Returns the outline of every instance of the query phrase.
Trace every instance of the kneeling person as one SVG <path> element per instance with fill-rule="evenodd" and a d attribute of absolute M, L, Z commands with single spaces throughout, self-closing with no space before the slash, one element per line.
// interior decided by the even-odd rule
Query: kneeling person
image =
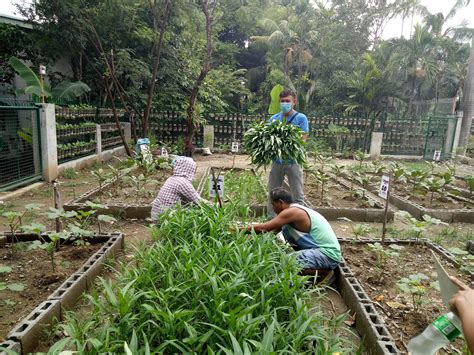
<path fill-rule="evenodd" d="M 159 217 L 166 209 L 181 205 L 197 204 L 200 202 L 205 200 L 201 198 L 195 189 L 192 184 L 196 169 L 196 164 L 193 159 L 185 157 L 178 157 L 174 164 L 172 176 L 168 178 L 161 188 L 156 198 L 152 203 L 151 217 L 153 221 L 158 221 Z"/>
<path fill-rule="evenodd" d="M 273 209 L 277 216 L 268 222 L 261 224 L 257 224 L 247 227 L 248 232 L 253 229 L 256 233 L 275 232 L 282 231 L 284 238 L 293 248 L 296 252 L 298 261 L 303 269 L 332 270 L 336 268 L 341 259 L 341 251 L 339 243 L 335 234 L 327 220 L 317 212 L 311 209 L 301 205 L 293 203 L 293 197 L 291 193 L 283 188 L 275 188 L 270 193 L 270 198 Z"/>

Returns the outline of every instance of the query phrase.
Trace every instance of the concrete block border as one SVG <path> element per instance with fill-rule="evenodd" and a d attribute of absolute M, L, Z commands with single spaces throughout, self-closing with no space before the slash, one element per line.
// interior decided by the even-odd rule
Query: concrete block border
<path fill-rule="evenodd" d="M 366 344 L 370 353 L 376 355 L 403 354 L 397 347 L 393 338 L 371 300 L 361 284 L 357 279 L 348 265 L 343 259 L 336 270 L 338 284 L 338 288 L 346 304 L 351 311 L 356 313 L 356 328 L 361 335 L 365 336 L 366 340 Z M 459 267 L 454 255 L 441 246 L 426 239 L 400 239 L 386 238 L 386 244 L 420 244 L 428 247 L 450 263 Z M 361 238 L 357 240 L 351 238 L 338 238 L 339 242 L 344 243 L 349 243 L 364 244 L 377 242 L 381 242 L 381 239 Z M 470 278 L 474 280 L 474 274 L 471 273 Z"/>
<path fill-rule="evenodd" d="M 14 327 L 7 336 L 7 343 L 0 343 L 0 348 L 5 344 L 20 353 L 26 354 L 33 351 L 38 343 L 44 328 L 57 322 L 64 319 L 64 312 L 71 309 L 80 298 L 83 292 L 92 288 L 94 280 L 104 267 L 104 263 L 110 258 L 115 257 L 124 245 L 124 237 L 122 233 L 110 233 L 90 238 L 98 242 L 104 241 L 104 245 L 88 259 L 78 271 L 65 280 L 52 294 Z M 35 235 L 27 234 L 23 235 L 19 234 L 17 238 L 23 241 L 34 240 Z M 11 350 L 7 346 L 6 350 Z"/>
<path fill-rule="evenodd" d="M 21 344 L 18 342 L 11 340 L 7 340 L 1 343 L 0 344 L 0 355 L 20 354 L 21 350 Z"/>

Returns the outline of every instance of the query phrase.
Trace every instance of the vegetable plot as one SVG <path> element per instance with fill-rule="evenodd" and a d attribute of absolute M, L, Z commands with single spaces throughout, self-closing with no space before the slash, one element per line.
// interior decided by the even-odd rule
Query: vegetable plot
<path fill-rule="evenodd" d="M 206 353 L 249 354 L 254 352 L 269 353 L 273 351 L 292 353 L 303 352 L 322 354 L 348 351 L 336 331 L 344 318 L 328 319 L 319 309 L 309 310 L 306 305 L 311 292 L 304 287 L 304 278 L 297 276 L 298 270 L 295 260 L 276 244 L 274 236 L 266 235 L 248 237 L 241 232 L 229 232 L 235 211 L 230 208 L 218 209 L 206 206 L 201 209 L 186 209 L 169 211 L 159 228 L 152 231 L 157 243 L 149 247 L 138 249 L 134 262 L 123 266 L 114 283 L 102 280 L 103 292 L 89 297 L 94 306 L 90 315 L 72 315 L 64 326 L 68 338 L 62 339 L 51 348 L 51 353 L 68 347 L 87 353 L 123 352 L 128 348 L 131 353 Z"/>
<path fill-rule="evenodd" d="M 274 121 L 270 124 L 262 123 L 253 124 L 249 130 L 244 134 L 244 146 L 251 158 L 252 164 L 256 164 L 257 168 L 271 164 L 276 159 L 281 159 L 284 161 L 292 160 L 300 165 L 306 160 L 305 144 L 302 138 L 302 132 L 300 128 L 294 125 L 283 122 Z"/>

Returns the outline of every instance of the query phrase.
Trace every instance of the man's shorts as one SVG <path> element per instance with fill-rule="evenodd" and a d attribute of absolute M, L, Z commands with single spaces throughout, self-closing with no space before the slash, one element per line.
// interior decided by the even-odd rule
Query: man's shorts
<path fill-rule="evenodd" d="M 296 252 L 298 264 L 299 263 L 303 269 L 310 269 L 331 270 L 335 269 L 339 263 L 330 258 L 320 251 L 320 249 L 315 248 L 313 249 L 303 249 Z"/>

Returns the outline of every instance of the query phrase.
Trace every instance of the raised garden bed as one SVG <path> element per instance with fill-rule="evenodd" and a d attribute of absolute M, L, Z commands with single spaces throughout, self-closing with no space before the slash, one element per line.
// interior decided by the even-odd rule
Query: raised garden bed
<path fill-rule="evenodd" d="M 327 175 L 327 180 L 324 184 L 324 193 L 321 193 L 321 180 L 319 180 L 312 174 L 308 174 L 305 180 L 305 203 L 310 206 L 324 216 L 327 220 L 336 220 L 342 217 L 348 218 L 353 221 L 370 222 L 383 222 L 384 218 L 384 207 L 382 203 L 372 197 L 363 189 L 357 187 L 341 178 L 337 178 L 331 175 Z M 387 221 L 392 221 L 394 217 L 393 211 L 389 209 L 387 216 Z"/>
<path fill-rule="evenodd" d="M 6 289 L 0 291 L 1 296 L 0 307 L 0 346 L 21 353 L 28 353 L 33 351 L 41 336 L 44 328 L 56 321 L 63 319 L 64 311 L 72 308 L 84 291 L 91 288 L 94 279 L 100 272 L 106 259 L 113 256 L 123 248 L 123 237 L 122 233 L 105 234 L 88 237 L 74 238 L 68 239 L 55 254 L 56 269 L 53 273 L 51 262 L 45 251 L 41 249 L 19 251 L 17 241 L 23 244 L 40 240 L 37 234 L 16 233 L 14 239 L 10 233 L 2 235 L 2 243 L 0 243 L 0 257 L 2 269 L 9 271 L 0 274 L 1 280 L 6 285 Z M 75 245 L 74 240 L 86 241 L 87 245 Z M 48 242 L 49 236 L 45 232 L 41 239 Z M 22 289 L 26 291 L 15 291 Z"/>
<path fill-rule="evenodd" d="M 376 248 L 372 250 L 369 244 L 375 245 L 376 240 L 366 239 L 355 240 L 341 238 L 344 259 L 339 268 L 340 276 L 339 287 L 346 302 L 352 311 L 356 312 L 356 326 L 360 333 L 366 336 L 366 343 L 373 353 L 380 354 L 395 354 L 407 352 L 406 345 L 411 338 L 419 334 L 438 316 L 447 312 L 447 308 L 443 305 L 440 293 L 432 283 L 437 280 L 436 270 L 434 266 L 431 250 L 438 254 L 440 261 L 449 273 L 472 285 L 473 273 L 461 273 L 458 268 L 459 260 L 454 254 L 439 246 L 427 240 L 400 240 L 388 239 L 386 245 L 383 249 L 388 255 Z M 421 273 L 425 276 L 420 276 L 419 289 L 423 294 L 421 298 L 415 298 L 408 292 L 402 292 L 402 288 L 398 284 L 403 283 L 402 278 L 415 278 Z M 462 350 L 463 343 L 458 340 L 454 345 L 455 349 Z M 453 349 L 447 353 L 453 353 Z"/>
<path fill-rule="evenodd" d="M 128 174 L 128 181 L 123 181 L 124 176 L 104 183 L 101 187 L 95 188 L 70 201 L 63 206 L 66 211 L 73 211 L 88 210 L 91 208 L 85 203 L 88 201 L 96 202 L 106 206 L 108 208 L 98 208 L 98 214 L 114 215 L 123 218 L 128 218 L 145 219 L 150 217 L 152 203 L 158 193 L 160 188 L 172 172 L 165 170 L 157 170 L 155 174 L 151 177 L 142 177 L 138 170 L 135 170 Z"/>

